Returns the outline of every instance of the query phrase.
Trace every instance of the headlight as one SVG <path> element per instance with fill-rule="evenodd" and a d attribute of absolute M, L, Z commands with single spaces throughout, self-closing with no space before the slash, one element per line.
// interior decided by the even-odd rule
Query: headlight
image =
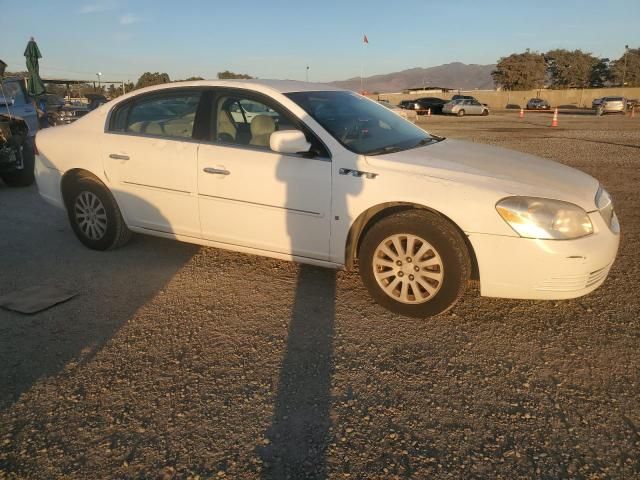
<path fill-rule="evenodd" d="M 595 201 L 598 209 L 604 221 L 614 233 L 619 233 L 620 229 L 617 217 L 614 210 L 612 199 L 606 190 L 601 187 L 598 190 Z"/>
<path fill-rule="evenodd" d="M 496 203 L 496 208 L 501 217 L 523 238 L 564 240 L 579 238 L 593 233 L 593 226 L 586 212 L 576 205 L 566 202 L 556 200 L 532 197 L 508 197 Z"/>

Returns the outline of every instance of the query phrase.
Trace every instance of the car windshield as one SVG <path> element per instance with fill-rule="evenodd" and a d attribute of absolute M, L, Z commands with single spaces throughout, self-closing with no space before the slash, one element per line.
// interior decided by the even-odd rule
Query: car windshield
<path fill-rule="evenodd" d="M 13 101 L 13 105 L 20 106 L 25 105 L 27 101 L 22 88 L 19 81 L 7 81 L 2 83 L 2 87 L 5 98 L 10 102 Z M 0 96 L 2 93 L 0 91 Z"/>
<path fill-rule="evenodd" d="M 296 103 L 320 124 L 337 140 L 348 149 L 359 154 L 374 155 L 405 150 L 421 146 L 436 140 L 425 132 L 378 103 L 370 100 L 356 93 L 343 91 L 320 91 L 316 92 L 298 92 L 285 94 Z"/>

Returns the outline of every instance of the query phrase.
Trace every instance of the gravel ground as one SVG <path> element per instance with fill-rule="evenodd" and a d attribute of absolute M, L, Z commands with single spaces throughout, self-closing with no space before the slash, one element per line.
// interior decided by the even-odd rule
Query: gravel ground
<path fill-rule="evenodd" d="M 605 285 L 587 297 L 558 303 L 480 298 L 474 285 L 455 309 L 440 317 L 422 320 L 397 317 L 372 303 L 354 273 L 336 272 L 141 236 L 122 249 L 106 253 L 88 251 L 75 240 L 63 214 L 39 201 L 35 189 L 11 190 L 0 185 L 0 294 L 32 284 L 65 286 L 80 293 L 71 301 L 30 317 L 0 310 L 0 479 L 170 478 L 351 478 L 366 479 L 389 478 L 640 478 L 640 259 L 640 201 L 637 194 L 640 177 L 640 118 L 561 115 L 559 128 L 549 129 L 550 114 L 529 114 L 521 121 L 515 112 L 477 118 L 421 117 L 420 124 L 434 133 L 508 147 L 561 161 L 596 176 L 613 193 L 623 230 L 622 249 Z"/>

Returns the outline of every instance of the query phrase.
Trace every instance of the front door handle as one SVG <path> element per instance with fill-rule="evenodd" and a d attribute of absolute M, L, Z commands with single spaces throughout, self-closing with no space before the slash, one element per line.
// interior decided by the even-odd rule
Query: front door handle
<path fill-rule="evenodd" d="M 110 153 L 109 158 L 113 159 L 122 160 L 128 160 L 131 158 L 127 155 L 115 154 L 111 154 Z"/>
<path fill-rule="evenodd" d="M 218 169 L 209 167 L 205 167 L 203 170 L 205 173 L 223 175 L 229 175 L 230 173 L 228 170 L 224 169 Z"/>

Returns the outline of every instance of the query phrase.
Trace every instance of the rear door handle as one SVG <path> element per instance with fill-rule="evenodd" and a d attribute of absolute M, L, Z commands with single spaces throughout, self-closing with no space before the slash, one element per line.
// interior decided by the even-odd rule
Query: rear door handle
<path fill-rule="evenodd" d="M 131 158 L 127 155 L 115 154 L 111 154 L 110 153 L 109 158 L 120 160 L 128 160 Z"/>
<path fill-rule="evenodd" d="M 225 169 L 219 169 L 208 167 L 206 167 L 202 170 L 206 173 L 213 174 L 226 175 L 230 175 L 229 171 Z"/>

